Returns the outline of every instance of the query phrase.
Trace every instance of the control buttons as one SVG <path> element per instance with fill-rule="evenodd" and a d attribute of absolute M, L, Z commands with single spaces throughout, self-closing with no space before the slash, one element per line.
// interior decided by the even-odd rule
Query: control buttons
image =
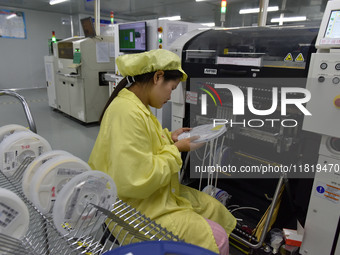
<path fill-rule="evenodd" d="M 324 62 L 320 64 L 320 68 L 324 70 L 325 69 L 328 67 L 327 63 L 324 63 Z"/>
<path fill-rule="evenodd" d="M 333 84 L 339 84 L 340 80 L 340 78 L 338 77 L 334 77 L 332 80 Z"/>
<path fill-rule="evenodd" d="M 340 63 L 337 63 L 335 66 L 336 71 L 337 70 L 340 70 Z"/>
<path fill-rule="evenodd" d="M 339 95 L 335 97 L 333 102 L 335 106 L 335 107 L 340 109 L 340 95 Z"/>
<path fill-rule="evenodd" d="M 319 76 L 318 79 L 319 82 L 324 82 L 325 81 L 325 77 L 323 76 Z"/>

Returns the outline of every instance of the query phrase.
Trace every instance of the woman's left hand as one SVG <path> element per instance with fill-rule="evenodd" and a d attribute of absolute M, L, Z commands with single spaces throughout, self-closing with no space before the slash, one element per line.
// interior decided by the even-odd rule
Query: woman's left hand
<path fill-rule="evenodd" d="M 178 136 L 184 132 L 187 132 L 191 130 L 193 128 L 180 128 L 176 130 L 171 133 L 171 137 L 173 141 L 173 142 L 177 142 L 178 140 Z"/>

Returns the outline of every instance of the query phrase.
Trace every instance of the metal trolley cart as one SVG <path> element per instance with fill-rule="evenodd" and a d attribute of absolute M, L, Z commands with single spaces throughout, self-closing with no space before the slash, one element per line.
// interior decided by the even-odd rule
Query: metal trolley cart
<path fill-rule="evenodd" d="M 85 223 L 80 220 L 84 213 L 78 220 L 81 225 L 79 229 L 69 229 L 68 233 L 64 235 L 60 233 L 55 226 L 52 219 L 47 217 L 40 212 L 28 199 L 23 192 L 21 183 L 24 171 L 34 158 L 28 156 L 22 163 L 12 176 L 7 176 L 0 170 L 0 187 L 14 192 L 26 205 L 29 212 L 29 225 L 28 230 L 23 238 L 18 239 L 0 233 L 0 254 L 30 254 L 34 255 L 47 254 L 102 254 L 117 247 L 131 243 L 135 243 L 143 241 L 181 241 L 179 238 L 149 219 L 139 212 L 119 199 L 116 200 L 111 211 L 90 203 L 85 206 L 84 211 L 93 213 L 97 216 L 93 218 L 96 222 L 89 221 Z M 7 91 L 0 91 L 0 95 L 6 95 L 13 96 L 19 99 L 23 106 L 31 130 L 36 133 L 36 127 L 28 106 L 24 98 L 15 92 Z M 98 222 L 102 227 L 95 231 L 83 231 L 86 227 L 81 224 L 94 224 Z"/>

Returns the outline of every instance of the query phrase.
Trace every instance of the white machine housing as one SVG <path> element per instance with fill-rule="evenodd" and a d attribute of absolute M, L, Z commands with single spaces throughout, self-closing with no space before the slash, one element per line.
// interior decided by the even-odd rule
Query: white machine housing
<path fill-rule="evenodd" d="M 186 89 L 185 88 L 186 82 L 180 82 L 178 86 L 172 93 L 171 99 L 172 103 L 171 129 L 174 130 L 183 127 L 183 121 L 185 114 L 185 98 L 186 100 L 185 93 Z M 200 34 L 210 28 L 198 28 L 194 30 L 187 33 L 175 41 L 171 46 L 170 51 L 174 52 L 176 54 L 182 59 L 182 54 L 184 45 L 192 38 Z"/>
<path fill-rule="evenodd" d="M 327 254 L 334 255 L 340 255 L 340 242 L 339 238 L 340 224 L 340 170 L 340 153 L 333 150 L 329 145 L 329 140 L 333 137 L 323 136 L 320 147 L 319 154 L 318 165 L 321 171 L 316 172 L 315 176 L 305 224 L 303 241 L 300 250 L 300 254 L 311 255 Z"/>
<path fill-rule="evenodd" d="M 306 88 L 311 92 L 312 98 L 307 104 L 307 108 L 312 114 L 312 116 L 305 116 L 303 128 L 305 130 L 331 136 L 340 137 L 340 79 L 340 1 L 329 1 L 325 10 L 323 18 L 317 38 L 316 43 L 317 52 L 313 54 L 311 59 Z"/>
<path fill-rule="evenodd" d="M 45 71 L 47 88 L 48 99 L 48 103 L 50 107 L 57 109 L 58 107 L 57 99 L 56 94 L 56 81 L 57 63 L 56 58 L 53 54 L 48 56 L 44 56 Z"/>
<path fill-rule="evenodd" d="M 57 46 L 58 50 L 55 52 L 57 60 L 57 77 L 56 96 L 59 110 L 85 123 L 97 122 L 108 99 L 109 95 L 109 86 L 108 82 L 104 80 L 105 73 L 114 72 L 114 38 L 111 36 L 98 36 L 93 38 L 75 37 L 70 38 L 57 42 Z"/>
<path fill-rule="evenodd" d="M 300 254 L 309 255 L 318 255 L 323 254 L 340 255 L 340 242 L 339 238 L 340 228 L 340 141 L 340 64 L 340 1 L 328 1 L 317 38 L 316 44 L 317 52 L 312 55 L 306 88 L 311 92 L 312 99 L 307 103 L 307 109 L 311 112 L 312 116 L 305 116 L 303 125 L 303 129 L 323 135 L 320 146 L 319 152 L 318 167 L 323 170 L 315 172 L 314 182 L 309 204 L 305 226 L 303 241 L 300 250 Z"/>

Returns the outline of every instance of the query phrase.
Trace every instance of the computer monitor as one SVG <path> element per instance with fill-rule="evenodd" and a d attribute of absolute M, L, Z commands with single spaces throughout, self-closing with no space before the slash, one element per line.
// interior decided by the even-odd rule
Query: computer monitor
<path fill-rule="evenodd" d="M 321 49 L 323 49 L 340 48 L 340 1 L 329 1 L 326 7 L 326 9 L 324 13 L 324 17 L 321 23 L 316 43 L 316 48 Z"/>
<path fill-rule="evenodd" d="M 96 33 L 94 25 L 91 17 L 86 17 L 88 18 L 81 19 L 81 24 L 84 32 L 84 36 L 87 37 L 95 37 L 96 35 Z"/>
<path fill-rule="evenodd" d="M 327 38 L 340 38 L 340 10 L 332 10 L 330 14 L 330 15 L 324 37 Z"/>
<path fill-rule="evenodd" d="M 120 52 L 143 52 L 147 50 L 147 36 L 146 32 L 147 28 L 146 26 L 146 22 L 137 22 L 133 23 L 119 24 L 119 48 Z"/>

